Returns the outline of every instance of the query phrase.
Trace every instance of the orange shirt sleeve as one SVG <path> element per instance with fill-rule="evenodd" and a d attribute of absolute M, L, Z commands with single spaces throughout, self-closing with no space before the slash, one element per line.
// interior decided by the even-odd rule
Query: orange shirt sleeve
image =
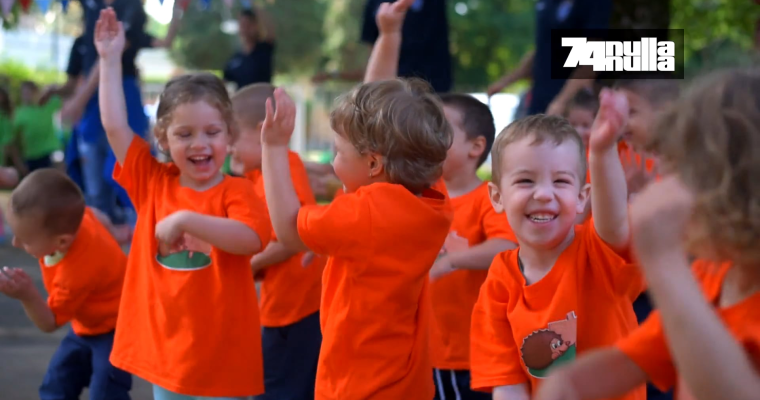
<path fill-rule="evenodd" d="M 520 355 L 507 314 L 509 295 L 505 281 L 507 277 L 504 273 L 506 267 L 501 257 L 497 256 L 489 269 L 488 276 L 481 289 L 479 297 L 472 313 L 470 357 L 471 361 L 471 386 L 474 390 L 489 391 L 496 387 L 525 383 L 529 381 L 520 363 Z"/>
<path fill-rule="evenodd" d="M 74 318 L 90 295 L 96 282 L 92 282 L 93 278 L 98 277 L 96 271 L 87 271 L 88 260 L 73 259 L 75 260 L 65 260 L 68 265 L 59 267 L 51 286 L 48 290 L 48 295 L 47 304 L 55 316 L 56 326 L 62 326 Z M 42 268 L 46 268 L 44 265 L 44 260 L 40 260 Z M 82 268 L 71 268 L 80 264 Z"/>
<path fill-rule="evenodd" d="M 312 190 L 308 174 L 303 163 L 297 153 L 291 152 L 289 160 L 290 164 L 291 179 L 300 202 L 301 206 L 316 204 L 316 200 Z M 271 241 L 277 241 L 276 233 L 272 227 L 271 234 Z M 261 180 L 259 184 L 263 185 L 263 180 Z"/>
<path fill-rule="evenodd" d="M 612 286 L 615 293 L 629 297 L 633 302 L 645 289 L 645 282 L 642 274 L 638 266 L 625 256 L 628 254 L 621 254 L 612 249 L 607 243 L 603 241 L 596 231 L 592 218 L 583 227 L 586 242 L 588 247 L 589 259 L 591 263 L 606 272 L 607 277 Z"/>
<path fill-rule="evenodd" d="M 615 346 L 620 350 L 646 373 L 650 381 L 662 391 L 666 391 L 675 385 L 677 378 L 677 373 L 672 361 L 665 337 L 659 312 L 654 311 L 645 322 L 628 336 L 618 342 Z"/>
<path fill-rule="evenodd" d="M 328 256 L 350 256 L 363 247 L 359 243 L 368 236 L 366 232 L 370 230 L 370 214 L 367 203 L 362 194 L 350 193 L 337 197 L 328 205 L 324 206 L 312 205 L 302 207 L 299 212 L 297 223 L 299 236 L 306 246 L 315 253 Z"/>
<path fill-rule="evenodd" d="M 517 239 L 508 222 L 506 215 L 503 213 L 500 214 L 495 211 L 487 196 L 484 202 L 488 203 L 482 206 L 483 214 L 481 218 L 482 229 L 485 234 L 487 239 L 504 239 L 512 242 L 517 243 Z"/>
<path fill-rule="evenodd" d="M 225 193 L 224 203 L 227 218 L 241 222 L 250 228 L 258 235 L 261 242 L 261 249 L 265 249 L 271 238 L 271 223 L 269 217 L 267 208 L 264 202 L 256 193 L 253 184 L 249 181 L 243 178 L 226 178 L 229 179 L 234 179 L 238 182 L 233 188 Z"/>
<path fill-rule="evenodd" d="M 127 152 L 123 166 L 117 162 L 114 168 L 113 175 L 114 179 L 126 190 L 135 207 L 138 209 L 146 202 L 151 185 L 150 181 L 163 171 L 167 166 L 162 165 L 151 153 L 150 145 L 143 139 L 135 135 Z"/>

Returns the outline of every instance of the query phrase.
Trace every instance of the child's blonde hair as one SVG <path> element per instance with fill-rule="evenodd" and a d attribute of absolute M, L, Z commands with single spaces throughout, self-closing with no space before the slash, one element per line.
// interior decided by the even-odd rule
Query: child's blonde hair
<path fill-rule="evenodd" d="M 201 101 L 205 101 L 219 110 L 228 128 L 228 133 L 233 141 L 237 136 L 238 130 L 233 117 L 231 100 L 223 81 L 211 73 L 195 73 L 180 76 L 172 79 L 168 82 L 160 96 L 156 117 L 157 121 L 154 130 L 156 140 L 165 140 L 168 127 L 172 119 L 173 112 L 179 105 Z"/>
<path fill-rule="evenodd" d="M 760 262 L 760 155 L 760 71 L 756 69 L 745 70 L 733 69 L 712 74 L 695 84 L 686 95 L 667 109 L 660 117 L 648 148 L 658 155 L 667 170 L 676 173 L 685 185 L 694 193 L 696 201 L 693 219 L 694 226 L 688 230 L 689 249 L 702 257 L 709 257 L 720 261 L 727 260 L 742 264 L 752 264 Z"/>
<path fill-rule="evenodd" d="M 579 182 L 586 183 L 586 156 L 583 141 L 574 127 L 563 117 L 538 114 L 516 120 L 502 130 L 495 140 L 492 151 L 492 183 L 500 184 L 503 153 L 505 148 L 511 144 L 527 138 L 533 138 L 532 145 L 538 145 L 548 141 L 556 145 L 569 141 L 576 143 L 579 149 Z"/>
<path fill-rule="evenodd" d="M 274 99 L 275 86 L 267 83 L 256 83 L 244 87 L 238 90 L 231 98 L 232 103 L 233 113 L 241 128 L 255 129 L 259 123 L 263 122 L 266 116 L 266 100 L 271 98 L 273 109 L 277 109 Z"/>
<path fill-rule="evenodd" d="M 445 117 L 440 100 L 431 90 L 429 84 L 417 79 L 395 79 L 369 83 L 358 86 L 350 92 L 339 98 L 330 118 L 332 128 L 355 147 L 362 154 L 375 153 L 383 157 L 385 170 L 389 182 L 402 185 L 414 193 L 419 193 L 437 181 L 442 176 L 442 166 L 452 142 L 452 131 Z"/>

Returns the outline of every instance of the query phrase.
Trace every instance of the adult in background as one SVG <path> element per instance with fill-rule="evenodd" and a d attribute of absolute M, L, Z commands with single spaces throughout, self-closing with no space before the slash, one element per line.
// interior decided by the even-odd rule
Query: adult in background
<path fill-rule="evenodd" d="M 489 96 L 499 92 L 513 83 L 523 79 L 532 79 L 532 87 L 528 109 L 528 115 L 543 113 L 561 115 L 569 102 L 580 89 L 593 87 L 594 75 L 590 68 L 583 67 L 567 71 L 566 75 L 554 80 L 551 75 L 552 50 L 551 45 L 551 30 L 556 29 L 608 29 L 612 10 L 612 0 L 539 0 L 536 4 L 536 21 L 535 50 L 526 54 L 517 68 L 504 76 L 488 88 Z"/>
<path fill-rule="evenodd" d="M 227 63 L 224 69 L 224 80 L 235 84 L 237 89 L 256 83 L 271 83 L 273 72 L 273 68 L 275 44 L 275 28 L 271 17 L 260 7 L 255 7 L 243 10 L 238 17 L 238 31 L 241 44 L 241 49 L 235 53 Z"/>
<path fill-rule="evenodd" d="M 84 12 L 85 28 L 82 40 L 86 47 L 82 56 L 82 73 L 89 78 L 98 73 L 97 63 L 98 55 L 94 43 L 95 27 L 101 11 L 109 7 L 113 8 L 119 20 L 124 26 L 127 43 L 121 62 L 124 92 L 129 124 L 133 131 L 144 138 L 149 128 L 148 120 L 144 110 L 137 73 L 136 58 L 139 51 L 144 48 L 155 47 L 170 47 L 178 28 L 182 13 L 188 2 L 184 0 L 176 0 L 172 20 L 166 38 L 162 39 L 153 38 L 145 32 L 147 17 L 141 0 L 82 0 Z M 76 130 L 77 138 L 77 150 L 81 159 L 81 170 L 87 203 L 105 213 L 115 222 L 134 222 L 134 212 L 126 192 L 113 180 L 112 173 L 116 160 L 108 144 L 104 129 L 101 122 L 97 90 L 90 96 Z"/>
<path fill-rule="evenodd" d="M 445 0 L 416 0 L 407 12 L 402 31 L 402 41 L 398 69 L 398 77 L 417 77 L 428 81 L 436 92 L 443 93 L 450 91 L 453 83 L 451 54 L 449 48 L 449 31 Z M 363 17 L 363 23 L 361 41 L 371 48 L 380 35 L 374 18 L 381 3 L 394 1 L 382 0 L 367 0 Z M 364 77 L 365 69 L 353 71 L 338 71 L 318 74 L 312 79 L 316 84 L 332 79 L 360 82 Z"/>

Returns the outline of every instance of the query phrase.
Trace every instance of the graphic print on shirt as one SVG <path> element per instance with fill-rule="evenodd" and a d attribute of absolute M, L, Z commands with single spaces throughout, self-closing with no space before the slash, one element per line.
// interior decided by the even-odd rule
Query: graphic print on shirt
<path fill-rule="evenodd" d="M 535 331 L 523 339 L 521 354 L 523 361 L 530 375 L 539 379 L 546 378 L 553 368 L 572 362 L 575 358 L 576 352 L 577 318 L 574 311 L 570 311 L 565 320 L 549 323 L 546 329 Z"/>
<path fill-rule="evenodd" d="M 156 259 L 159 264 L 165 268 L 173 270 L 196 270 L 205 268 L 212 264 L 211 253 L 211 245 L 185 232 L 179 248 L 173 248 L 168 244 L 159 242 L 159 250 Z"/>
<path fill-rule="evenodd" d="M 469 247 L 469 241 L 466 239 L 458 235 L 456 231 L 451 231 L 446 238 L 444 245 L 439 253 L 438 258 L 442 257 L 450 252 L 457 252 L 467 250 Z"/>

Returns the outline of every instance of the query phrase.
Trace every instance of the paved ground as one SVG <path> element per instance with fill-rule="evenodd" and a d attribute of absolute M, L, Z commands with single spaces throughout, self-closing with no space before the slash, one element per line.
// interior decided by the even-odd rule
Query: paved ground
<path fill-rule="evenodd" d="M 66 331 L 67 327 L 63 327 L 53 334 L 45 334 L 37 330 L 26 317 L 22 308 L 18 302 L 0 294 L 0 400 L 38 400 L 37 389 L 43 377 L 50 359 Z M 6 244 L 0 244 L 0 265 L 23 267 L 35 280 L 39 289 L 44 293 L 39 267 L 34 260 L 23 252 Z M 133 400 L 152 400 L 149 384 L 136 378 L 132 393 Z M 80 399 L 89 399 L 85 391 Z"/>

